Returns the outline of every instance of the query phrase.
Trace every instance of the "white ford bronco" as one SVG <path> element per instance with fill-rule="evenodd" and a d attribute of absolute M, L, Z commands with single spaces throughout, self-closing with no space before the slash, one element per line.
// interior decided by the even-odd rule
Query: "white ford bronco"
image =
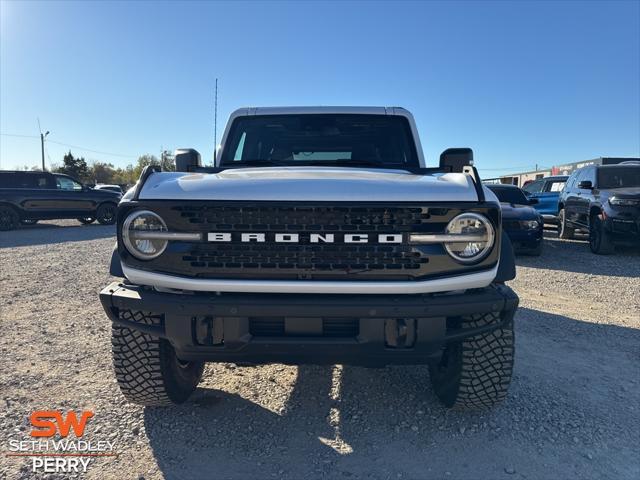
<path fill-rule="evenodd" d="M 439 167 L 427 168 L 412 115 L 403 108 L 354 107 L 303 107 L 295 108 L 244 108 L 231 114 L 212 168 L 202 165 L 199 153 L 192 149 L 176 150 L 176 172 L 163 172 L 148 166 L 117 208 L 117 245 L 112 257 L 110 274 L 122 278 L 102 290 L 100 299 L 112 323 L 113 360 L 117 381 L 126 399 L 145 405 L 164 405 L 186 401 L 202 377 L 205 362 L 316 364 L 344 364 L 377 367 L 393 364 L 429 364 L 431 385 L 444 406 L 463 408 L 488 408 L 505 397 L 512 373 L 514 353 L 513 319 L 519 298 L 503 283 L 516 275 L 509 239 L 501 232 L 501 207 L 493 194 L 481 184 L 470 149 L 448 149 L 441 155 Z"/>

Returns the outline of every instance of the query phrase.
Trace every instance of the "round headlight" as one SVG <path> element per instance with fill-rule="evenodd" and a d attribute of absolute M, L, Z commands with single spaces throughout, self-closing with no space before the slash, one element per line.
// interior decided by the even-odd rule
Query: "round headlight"
<path fill-rule="evenodd" d="M 168 243 L 167 238 L 156 238 L 158 233 L 167 232 L 167 226 L 160 216 L 150 211 L 144 210 L 139 210 L 131 213 L 125 220 L 122 227 L 122 236 L 124 244 L 127 249 L 134 257 L 144 260 L 151 260 L 161 255 L 166 248 Z"/>
<path fill-rule="evenodd" d="M 489 220 L 482 215 L 474 213 L 463 213 L 451 220 L 446 227 L 446 234 L 472 236 L 474 240 L 449 243 L 445 243 L 445 247 L 449 255 L 461 263 L 475 263 L 480 261 L 490 252 L 495 240 L 495 234 L 494 229 Z"/>

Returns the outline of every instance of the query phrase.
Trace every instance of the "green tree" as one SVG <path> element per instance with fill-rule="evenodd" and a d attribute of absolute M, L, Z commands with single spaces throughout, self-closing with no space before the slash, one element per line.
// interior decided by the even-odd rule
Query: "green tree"
<path fill-rule="evenodd" d="M 89 175 L 89 169 L 87 165 L 86 160 L 82 157 L 75 158 L 70 150 L 63 158 L 63 165 L 59 167 L 55 170 L 56 172 L 63 173 L 82 181 L 90 180 Z"/>
<path fill-rule="evenodd" d="M 90 168 L 90 177 L 96 184 L 101 183 L 106 184 L 110 184 L 115 183 L 115 179 L 117 172 L 112 164 L 105 163 L 99 162 L 93 162 Z"/>
<path fill-rule="evenodd" d="M 133 172 L 136 182 L 145 166 L 152 165 L 161 167 L 163 171 L 175 171 L 175 160 L 173 155 L 169 151 L 164 151 L 160 160 L 155 155 L 147 154 L 142 155 L 138 158 L 136 166 L 133 168 Z"/>
<path fill-rule="evenodd" d="M 153 165 L 160 166 L 160 162 L 156 156 L 149 154 L 144 154 L 139 157 L 133 171 L 134 176 L 136 180 L 139 178 L 141 173 L 144 168 L 149 165 Z"/>

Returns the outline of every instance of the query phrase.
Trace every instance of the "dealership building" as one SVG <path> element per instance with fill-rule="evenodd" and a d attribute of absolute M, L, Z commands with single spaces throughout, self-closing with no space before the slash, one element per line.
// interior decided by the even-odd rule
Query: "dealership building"
<path fill-rule="evenodd" d="M 486 183 L 491 183 L 510 184 L 518 186 L 522 186 L 531 181 L 550 176 L 557 175 L 569 175 L 574 171 L 585 166 L 596 165 L 618 164 L 624 161 L 635 161 L 640 162 L 640 158 L 604 157 L 599 157 L 594 159 L 569 163 L 555 165 L 549 168 L 506 175 L 482 180 Z"/>

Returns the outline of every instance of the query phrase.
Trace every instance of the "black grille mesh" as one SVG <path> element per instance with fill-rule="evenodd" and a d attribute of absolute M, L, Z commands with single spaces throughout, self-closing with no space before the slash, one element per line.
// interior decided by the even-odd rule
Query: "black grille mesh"
<path fill-rule="evenodd" d="M 406 245 L 377 245 L 371 244 L 358 246 L 329 244 L 288 246 L 279 244 L 235 243 L 233 244 L 206 246 L 196 249 L 183 257 L 184 261 L 189 262 L 192 267 L 199 268 L 268 268 L 291 269 L 344 270 L 360 270 L 365 269 L 378 270 L 391 269 L 389 270 L 418 269 L 421 264 L 428 263 L 428 259 Z"/>
<path fill-rule="evenodd" d="M 227 231 L 247 231 L 251 230 L 284 232 L 289 231 L 309 232 L 318 231 L 328 232 L 333 231 L 386 231 L 405 232 L 411 231 L 413 226 L 418 225 L 431 217 L 431 213 L 420 208 L 388 207 L 341 207 L 321 206 L 299 207 L 239 207 L 180 206 L 175 208 L 189 223 Z"/>

